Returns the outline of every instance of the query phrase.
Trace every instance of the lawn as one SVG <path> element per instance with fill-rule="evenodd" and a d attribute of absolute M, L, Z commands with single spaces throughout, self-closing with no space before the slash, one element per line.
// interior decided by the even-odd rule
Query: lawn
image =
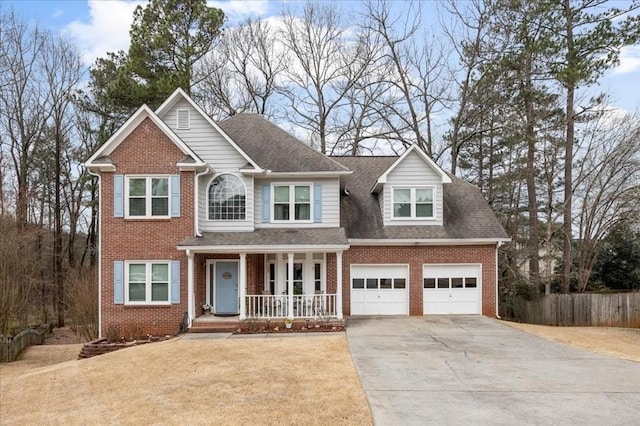
<path fill-rule="evenodd" d="M 341 333 L 293 337 L 247 338 L 190 340 L 176 339 L 122 350 L 90 359 L 69 361 L 41 367 L 32 362 L 29 369 L 6 366 L 0 367 L 0 424 L 54 423 L 237 424 L 335 424 L 364 425 L 373 424 L 370 411 L 350 356 L 345 335 Z"/>

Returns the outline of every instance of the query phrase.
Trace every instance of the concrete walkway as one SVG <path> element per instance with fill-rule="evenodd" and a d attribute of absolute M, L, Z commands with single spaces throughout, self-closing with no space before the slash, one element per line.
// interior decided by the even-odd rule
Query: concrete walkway
<path fill-rule="evenodd" d="M 640 364 L 595 354 L 535 337 L 501 324 L 500 321 L 478 316 L 350 318 L 346 324 L 350 350 L 377 425 L 636 425 L 640 424 Z"/>

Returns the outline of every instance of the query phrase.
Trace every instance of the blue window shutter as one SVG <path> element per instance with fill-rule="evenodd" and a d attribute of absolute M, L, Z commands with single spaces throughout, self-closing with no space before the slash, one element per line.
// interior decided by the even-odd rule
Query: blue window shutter
<path fill-rule="evenodd" d="M 124 261 L 114 261 L 114 304 L 124 304 Z"/>
<path fill-rule="evenodd" d="M 171 175 L 170 179 L 171 179 L 170 185 L 171 189 L 170 210 L 170 217 L 180 217 L 180 175 Z"/>
<path fill-rule="evenodd" d="M 268 223 L 270 220 L 270 185 L 265 183 L 262 187 L 262 215 L 263 223 Z"/>
<path fill-rule="evenodd" d="M 322 223 L 322 186 L 319 184 L 315 184 L 314 187 L 314 223 Z"/>
<path fill-rule="evenodd" d="M 171 304 L 180 304 L 180 261 L 171 261 L 170 267 L 171 285 Z"/>
<path fill-rule="evenodd" d="M 114 217 L 124 217 L 124 175 L 114 175 Z"/>

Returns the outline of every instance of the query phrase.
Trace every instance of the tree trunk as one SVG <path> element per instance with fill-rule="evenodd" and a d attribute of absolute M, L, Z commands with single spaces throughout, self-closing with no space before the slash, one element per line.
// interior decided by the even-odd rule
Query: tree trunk
<path fill-rule="evenodd" d="M 572 194 L 573 190 L 572 183 L 573 150 L 574 138 L 574 108 L 575 86 L 572 76 L 568 76 L 566 83 L 567 96 L 566 101 L 566 133 L 565 156 L 564 185 L 564 204 L 563 227 L 564 244 L 563 245 L 563 270 L 561 288 L 561 292 L 567 294 L 570 289 L 572 258 Z M 574 46 L 573 33 L 573 18 L 571 12 L 571 7 L 570 0 L 564 0 L 567 37 L 567 65 L 569 68 L 575 65 L 576 61 L 576 54 Z"/>

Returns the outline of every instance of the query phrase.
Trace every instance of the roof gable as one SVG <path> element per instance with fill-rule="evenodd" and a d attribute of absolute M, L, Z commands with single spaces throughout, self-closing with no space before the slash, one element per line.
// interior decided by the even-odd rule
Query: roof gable
<path fill-rule="evenodd" d="M 179 100 L 183 99 L 188 102 L 191 107 L 206 120 L 208 124 L 221 134 L 224 138 L 247 162 L 248 168 L 243 171 L 248 171 L 252 169 L 255 171 L 262 171 L 262 169 L 251 156 L 240 147 L 233 138 L 224 131 L 216 122 L 212 120 L 210 116 L 204 112 L 200 106 L 195 103 L 191 97 L 184 92 L 181 88 L 177 88 L 158 108 L 155 113 L 159 116 L 162 116 L 172 108 Z"/>
<path fill-rule="evenodd" d="M 385 184 L 390 173 L 400 164 L 413 152 L 417 153 L 422 160 L 441 178 L 441 183 L 452 183 L 451 179 L 444 170 L 437 165 L 426 153 L 415 144 L 412 144 L 400 157 L 379 176 L 371 189 L 371 192 L 377 192 L 381 186 Z"/>
<path fill-rule="evenodd" d="M 147 117 L 170 139 L 185 155 L 185 160 L 178 163 L 178 167 L 192 168 L 206 165 L 146 104 L 145 103 L 91 156 L 85 163 L 86 167 L 100 170 L 113 171 L 115 168 L 113 164 L 105 160 Z"/>

